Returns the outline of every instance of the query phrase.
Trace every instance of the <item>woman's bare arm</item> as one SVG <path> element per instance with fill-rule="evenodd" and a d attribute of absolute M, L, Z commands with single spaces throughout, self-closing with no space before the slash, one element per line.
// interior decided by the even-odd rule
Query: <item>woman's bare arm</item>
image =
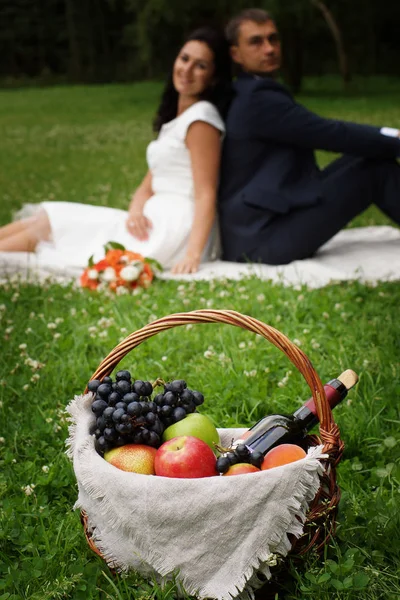
<path fill-rule="evenodd" d="M 200 263 L 201 257 L 210 234 L 215 219 L 216 211 L 217 191 L 221 150 L 221 132 L 213 126 L 203 121 L 196 121 L 189 128 L 186 138 L 186 144 L 190 153 L 194 184 L 195 206 L 194 218 L 187 249 L 186 256 L 172 268 L 172 273 L 191 273 L 197 271 Z"/>
<path fill-rule="evenodd" d="M 140 240 L 144 240 L 148 239 L 148 231 L 152 226 L 151 222 L 143 213 L 144 206 L 148 199 L 153 195 L 152 184 L 152 175 L 150 169 L 145 176 L 141 183 L 132 196 L 128 212 L 128 216 L 126 225 L 129 232 L 135 237 Z"/>

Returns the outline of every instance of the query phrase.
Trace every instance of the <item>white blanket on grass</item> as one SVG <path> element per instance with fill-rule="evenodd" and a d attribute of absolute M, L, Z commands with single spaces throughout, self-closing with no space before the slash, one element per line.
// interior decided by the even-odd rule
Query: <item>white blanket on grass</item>
<path fill-rule="evenodd" d="M 269 470 L 239 476 L 225 477 L 216 476 L 197 479 L 179 479 L 136 474 L 122 471 L 105 461 L 94 449 L 94 436 L 88 433 L 96 421 L 90 407 L 94 395 L 78 396 L 67 407 L 71 422 L 68 446 L 78 484 L 79 494 L 75 507 L 86 512 L 93 540 L 110 566 L 122 570 L 134 569 L 153 580 L 163 581 L 176 574 L 178 583 L 188 593 L 202 599 L 230 600 L 237 597 L 244 600 L 253 598 L 252 590 L 261 586 L 257 571 L 270 579 L 270 569 L 280 557 L 286 556 L 291 547 L 287 534 L 301 535 L 307 507 L 319 488 L 323 468 L 319 459 L 324 457 L 321 446 L 310 449 L 308 455 L 299 461 Z M 242 434 L 244 429 L 219 429 L 220 443 L 225 446 Z"/>
<path fill-rule="evenodd" d="M 161 273 L 161 278 L 166 279 L 184 280 L 241 279 L 251 276 L 289 286 L 304 284 L 311 288 L 319 288 L 336 281 L 355 280 L 373 283 L 384 281 L 400 281 L 400 229 L 389 226 L 375 226 L 342 230 L 319 250 L 313 258 L 293 262 L 289 265 L 275 266 L 260 264 L 248 264 L 220 261 L 209 262 L 201 265 L 197 273 L 190 275 L 173 275 L 168 272 Z M 80 274 L 80 270 L 59 268 L 56 263 L 40 264 L 35 255 L 23 253 L 0 253 L 0 281 L 16 274 L 25 279 L 43 279 L 51 277 L 61 282 L 77 278 Z"/>

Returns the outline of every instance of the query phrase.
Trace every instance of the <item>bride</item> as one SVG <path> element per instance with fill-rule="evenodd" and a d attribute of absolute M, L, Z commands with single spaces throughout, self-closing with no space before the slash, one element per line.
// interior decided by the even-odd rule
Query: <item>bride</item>
<path fill-rule="evenodd" d="M 132 196 L 128 211 L 105 207 L 67 202 L 45 202 L 22 209 L 21 216 L 31 209 L 31 215 L 0 228 L 0 252 L 35 252 L 42 263 L 53 263 L 63 267 L 86 267 L 90 256 L 99 261 L 104 254 L 103 246 L 109 241 L 117 241 L 128 249 L 159 261 L 164 268 L 171 268 L 174 273 L 191 273 L 197 270 L 201 262 L 210 259 L 217 243 L 215 220 L 217 187 L 224 119 L 231 97 L 229 52 L 225 39 L 216 31 L 208 27 L 196 30 L 188 38 L 175 59 L 170 77 L 163 94 L 154 124 L 158 136 L 147 148 L 148 171 L 139 187 Z"/>

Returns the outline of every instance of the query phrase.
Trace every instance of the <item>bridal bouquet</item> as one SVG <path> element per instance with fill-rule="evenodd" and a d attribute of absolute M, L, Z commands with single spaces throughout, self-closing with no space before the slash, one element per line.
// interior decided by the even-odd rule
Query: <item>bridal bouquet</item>
<path fill-rule="evenodd" d="M 148 288 L 155 275 L 154 269 L 161 269 L 160 265 L 155 260 L 146 258 L 139 254 L 126 250 L 124 246 L 115 242 L 109 242 L 104 246 L 105 254 L 104 258 L 95 263 L 92 256 L 88 261 L 88 265 L 80 277 L 80 286 L 94 290 L 103 290 L 110 289 L 118 294 L 123 293 L 127 293 L 138 287 Z"/>

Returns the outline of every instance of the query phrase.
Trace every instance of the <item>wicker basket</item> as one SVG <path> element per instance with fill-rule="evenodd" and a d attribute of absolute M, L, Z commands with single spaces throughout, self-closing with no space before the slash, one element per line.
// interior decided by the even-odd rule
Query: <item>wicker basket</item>
<path fill-rule="evenodd" d="M 325 460 L 325 471 L 322 478 L 321 487 L 309 509 L 302 537 L 293 541 L 291 556 L 302 555 L 312 548 L 317 551 L 321 550 L 334 533 L 340 492 L 336 480 L 336 467 L 342 456 L 344 445 L 340 438 L 340 432 L 334 420 L 320 379 L 307 356 L 280 331 L 252 317 L 230 310 L 203 310 L 173 314 L 156 320 L 133 333 L 115 347 L 101 363 L 90 379 L 100 379 L 111 374 L 114 369 L 127 354 L 146 340 L 165 330 L 189 324 L 208 323 L 224 323 L 242 328 L 262 336 L 283 352 L 304 377 L 311 391 L 316 407 L 320 423 L 320 434 L 308 436 L 309 446 L 323 444 L 323 451 L 329 458 Z M 81 518 L 87 541 L 92 550 L 102 557 L 102 555 L 93 542 L 87 523 L 86 515 L 82 513 Z"/>

